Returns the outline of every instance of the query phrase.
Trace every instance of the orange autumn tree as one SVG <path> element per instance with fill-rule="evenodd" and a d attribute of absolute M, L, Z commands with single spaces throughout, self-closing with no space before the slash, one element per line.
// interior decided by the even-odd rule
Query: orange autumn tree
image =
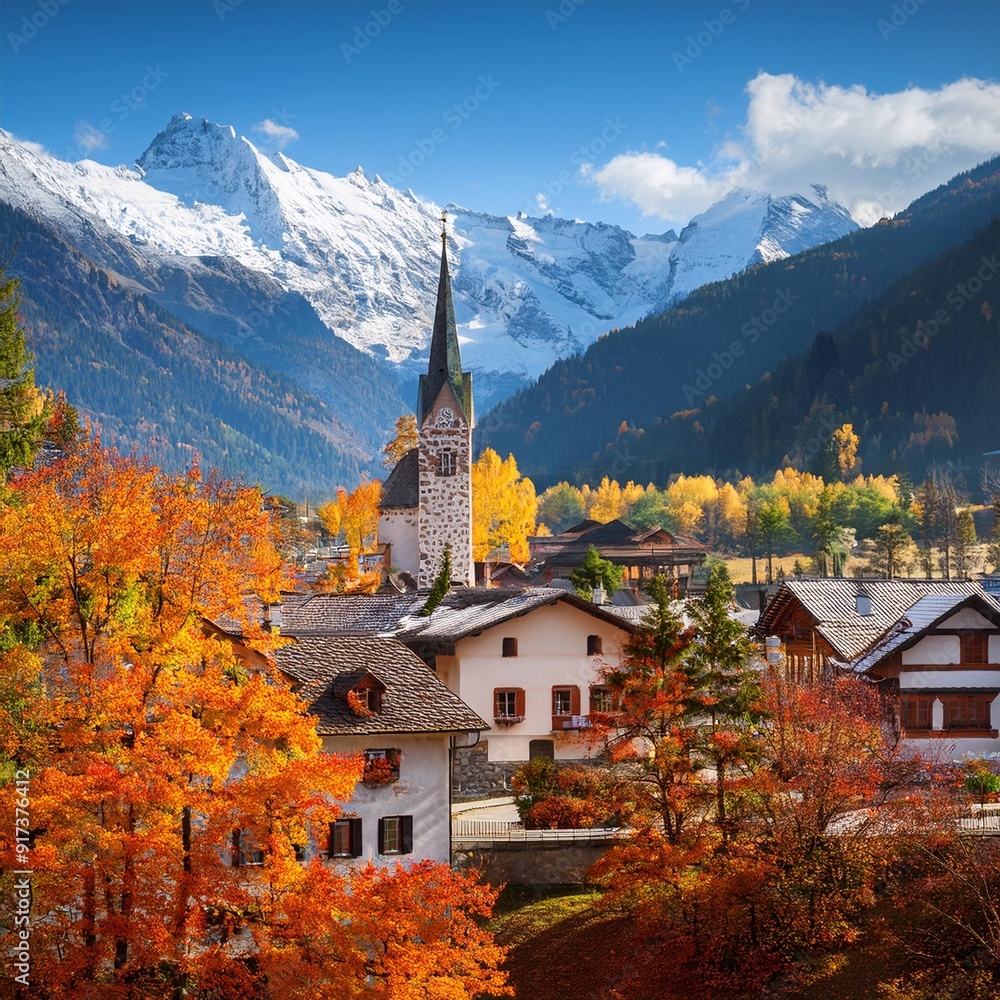
<path fill-rule="evenodd" d="M 340 487 L 336 498 L 318 509 L 320 519 L 333 537 L 342 536 L 349 551 L 348 560 L 330 569 L 322 588 L 340 592 L 374 592 L 381 581 L 381 574 L 376 570 L 362 574 L 359 565 L 360 554 L 373 551 L 377 536 L 379 516 L 378 506 L 381 500 L 382 488 L 379 479 L 362 482 L 351 493 Z"/>
<path fill-rule="evenodd" d="M 70 457 L 14 478 L 0 498 L 0 789 L 6 838 L 13 827 L 13 773 L 30 773 L 32 899 L 31 994 L 51 998 L 267 997 L 272 956 L 295 933 L 288 923 L 309 870 L 296 860 L 297 848 L 319 843 L 360 776 L 361 761 L 323 755 L 315 724 L 265 656 L 272 641 L 248 614 L 244 600 L 249 591 L 273 600 L 282 576 L 272 523 L 258 492 L 191 469 L 179 477 L 119 456 L 94 441 Z M 312 902 L 333 933 L 354 917 L 349 879 L 336 909 Z M 244 641 L 238 647 L 206 624 L 226 614 L 237 617 Z M 1 891 L 10 893 L 10 870 L 27 867 L 5 840 Z M 369 973 L 345 965 L 343 990 L 360 988 Z M 4 963 L 0 980 L 13 989 L 11 963 Z M 260 865 L 233 865 L 241 856 Z"/>

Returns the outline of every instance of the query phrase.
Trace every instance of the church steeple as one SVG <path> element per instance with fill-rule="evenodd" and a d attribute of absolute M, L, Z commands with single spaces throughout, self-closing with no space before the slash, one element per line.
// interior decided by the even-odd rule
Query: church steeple
<path fill-rule="evenodd" d="M 442 213 L 442 245 L 439 283 L 427 374 L 420 377 L 418 390 L 417 413 L 418 426 L 422 425 L 433 406 L 443 386 L 448 383 L 456 400 L 463 410 L 463 415 L 470 426 L 473 422 L 471 373 L 464 373 L 462 369 L 447 256 L 446 214 Z"/>

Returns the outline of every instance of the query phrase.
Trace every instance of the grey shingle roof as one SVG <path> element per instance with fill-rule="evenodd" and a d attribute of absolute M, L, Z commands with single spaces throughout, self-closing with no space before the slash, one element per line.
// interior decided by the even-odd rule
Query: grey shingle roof
<path fill-rule="evenodd" d="M 760 617 L 756 631 L 763 636 L 770 634 L 770 628 L 782 611 L 795 599 L 817 620 L 816 629 L 830 644 L 842 661 L 850 661 L 862 654 L 884 635 L 924 596 L 935 595 L 983 593 L 981 586 L 975 581 L 947 581 L 859 580 L 844 578 L 818 580 L 786 580 L 777 594 Z M 855 600 L 860 582 L 871 597 L 871 615 L 861 616 L 856 613 Z"/>
<path fill-rule="evenodd" d="M 404 641 L 453 641 L 477 633 L 546 605 L 562 600 L 602 620 L 631 631 L 638 627 L 644 609 L 598 606 L 577 596 L 555 588 L 508 589 L 460 588 L 447 593 L 432 615 L 425 617 L 418 614 L 427 602 L 427 594 L 316 595 L 286 612 L 281 632 L 288 635 L 359 634 L 394 636 Z"/>
<path fill-rule="evenodd" d="M 858 672 L 863 672 L 873 667 L 890 655 L 915 643 L 925 631 L 933 627 L 965 606 L 982 609 L 1000 618 L 1000 602 L 988 594 L 961 593 L 937 593 L 923 596 L 867 651 L 850 663 L 851 668 Z"/>
<path fill-rule="evenodd" d="M 276 657 L 279 668 L 301 684 L 298 694 L 310 704 L 310 712 L 319 718 L 318 732 L 325 735 L 394 734 L 483 731 L 491 728 L 438 678 L 436 674 L 399 641 L 371 636 L 327 635 L 303 637 L 277 651 Z M 346 702 L 346 694 L 368 672 L 385 685 L 380 711 L 369 718 L 356 715 Z"/>
<path fill-rule="evenodd" d="M 384 484 L 379 509 L 401 508 L 408 509 L 417 507 L 419 503 L 419 477 L 418 448 L 413 448 L 404 454 L 390 472 Z"/>

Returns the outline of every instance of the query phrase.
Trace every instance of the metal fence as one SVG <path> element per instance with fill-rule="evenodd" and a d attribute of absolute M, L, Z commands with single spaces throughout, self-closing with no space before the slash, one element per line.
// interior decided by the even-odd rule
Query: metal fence
<path fill-rule="evenodd" d="M 519 822 L 513 821 L 455 819 L 452 825 L 452 835 L 454 841 L 531 842 L 599 842 L 615 840 L 628 835 L 628 831 L 622 828 L 549 829 L 541 830 L 527 830 Z"/>

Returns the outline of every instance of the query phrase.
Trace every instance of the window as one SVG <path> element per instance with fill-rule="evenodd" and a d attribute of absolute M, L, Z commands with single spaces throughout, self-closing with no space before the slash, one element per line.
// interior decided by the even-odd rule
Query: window
<path fill-rule="evenodd" d="M 455 476 L 457 469 L 456 454 L 451 451 L 444 451 L 440 453 L 438 460 L 437 474 L 440 476 Z"/>
<path fill-rule="evenodd" d="M 508 725 L 523 721 L 525 710 L 525 700 L 524 689 L 516 688 L 494 689 L 494 721 L 502 725 Z"/>
<path fill-rule="evenodd" d="M 362 781 L 367 784 L 387 784 L 399 780 L 399 770 L 402 754 L 400 749 L 368 749 L 364 750 L 365 764 Z"/>
<path fill-rule="evenodd" d="M 587 635 L 587 655 L 602 655 L 602 638 L 598 635 Z"/>
<path fill-rule="evenodd" d="M 901 699 L 901 722 L 906 731 L 930 731 L 932 719 L 931 714 L 932 697 L 925 695 L 904 695 Z"/>
<path fill-rule="evenodd" d="M 586 717 L 581 715 L 580 696 L 580 689 L 576 686 L 565 685 L 553 687 L 552 692 L 552 731 L 579 730 L 589 728 L 590 722 Z"/>
<path fill-rule="evenodd" d="M 955 729 L 968 730 L 990 730 L 990 707 L 994 694 L 972 694 L 966 695 L 950 694 L 940 696 L 944 706 L 944 729 L 949 730 Z"/>
<path fill-rule="evenodd" d="M 262 865 L 264 861 L 264 852 L 255 848 L 250 833 L 238 828 L 233 831 L 232 850 L 232 858 L 231 862 L 233 867 L 241 867 Z"/>
<path fill-rule="evenodd" d="M 550 760 L 554 760 L 554 741 L 550 739 L 535 739 L 529 741 L 529 760 L 533 760 L 541 757 Z"/>
<path fill-rule="evenodd" d="M 514 637 L 504 637 L 502 641 L 502 657 L 515 657 L 518 655 L 517 648 L 517 639 Z"/>
<path fill-rule="evenodd" d="M 553 693 L 553 714 L 558 715 L 571 715 L 571 692 L 567 689 L 556 689 Z"/>
<path fill-rule="evenodd" d="M 362 822 L 360 818 L 346 818 L 330 823 L 328 857 L 333 858 L 358 857 L 362 855 Z"/>
<path fill-rule="evenodd" d="M 595 685 L 590 687 L 590 709 L 591 713 L 610 713 L 614 710 L 611 692 L 609 688 L 603 685 Z"/>
<path fill-rule="evenodd" d="M 391 816 L 379 818 L 378 837 L 378 853 L 382 855 L 400 855 L 412 853 L 412 816 Z"/>
<path fill-rule="evenodd" d="M 989 633 L 985 630 L 981 632 L 966 633 L 961 635 L 961 663 L 966 664 L 984 664 L 988 662 L 988 645 Z"/>

